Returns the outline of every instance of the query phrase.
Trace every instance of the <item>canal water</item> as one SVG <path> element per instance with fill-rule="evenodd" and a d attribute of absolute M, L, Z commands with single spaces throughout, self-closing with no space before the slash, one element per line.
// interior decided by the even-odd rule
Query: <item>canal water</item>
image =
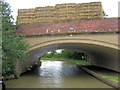
<path fill-rule="evenodd" d="M 66 61 L 58 61 L 46 60 L 42 60 L 42 66 L 38 67 L 31 71 L 26 73 L 19 78 L 20 79 L 16 79 L 5 81 L 5 83 L 7 88 L 111 88 L 113 87 L 109 86 L 106 84 L 102 82 L 90 75 L 79 69 L 74 63 Z"/>

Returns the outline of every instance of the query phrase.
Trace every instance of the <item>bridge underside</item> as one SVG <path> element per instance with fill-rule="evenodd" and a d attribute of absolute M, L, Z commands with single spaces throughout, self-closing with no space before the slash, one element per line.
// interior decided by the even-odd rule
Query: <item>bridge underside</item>
<path fill-rule="evenodd" d="M 17 69 L 21 74 L 24 70 L 25 72 L 26 65 L 28 66 L 33 65 L 35 64 L 39 57 L 47 52 L 59 49 L 71 49 L 83 51 L 84 53 L 88 54 L 94 65 L 110 69 L 116 71 L 120 72 L 120 70 L 118 66 L 120 63 L 117 61 L 119 61 L 118 58 L 118 50 L 116 49 L 111 48 L 98 45 L 93 44 L 81 43 L 61 43 L 57 44 L 52 44 L 48 45 L 38 48 L 35 49 L 30 51 L 29 54 L 30 52 L 30 58 L 29 62 L 25 63 L 18 63 L 20 64 L 16 66 L 18 66 Z"/>

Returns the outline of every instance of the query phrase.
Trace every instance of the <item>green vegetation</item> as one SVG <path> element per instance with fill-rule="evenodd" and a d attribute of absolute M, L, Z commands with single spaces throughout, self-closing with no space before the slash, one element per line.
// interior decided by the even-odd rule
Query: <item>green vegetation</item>
<path fill-rule="evenodd" d="M 118 83 L 119 82 L 120 84 L 120 78 L 119 77 L 107 76 L 103 76 L 104 78 L 114 81 Z"/>
<path fill-rule="evenodd" d="M 44 59 L 57 60 L 61 60 L 70 61 L 76 63 L 78 65 L 91 65 L 93 64 L 89 61 L 77 60 L 70 59 L 60 58 L 41 58 Z"/>
<path fill-rule="evenodd" d="M 105 13 L 104 9 L 103 12 L 102 12 L 104 17 L 108 17 L 109 16 Z"/>
<path fill-rule="evenodd" d="M 27 60 L 28 55 L 26 54 L 28 53 L 24 53 L 28 50 L 28 45 L 24 40 L 24 36 L 22 36 L 20 37 L 17 32 L 16 30 L 17 26 L 18 25 L 13 25 L 13 18 L 11 14 L 11 12 L 12 12 L 8 3 L 4 1 L 0 1 L 0 4 L 2 8 L 1 7 L 2 11 L 1 9 L 2 13 L 1 11 L 2 21 L 1 25 L 2 27 L 2 31 L 1 29 L 2 33 L 2 76 L 7 77 L 11 76 L 11 75 L 16 77 L 17 78 L 19 77 L 19 73 L 17 71 L 16 73 L 15 66 L 17 61 L 19 60 L 23 61 Z"/>
<path fill-rule="evenodd" d="M 57 53 L 56 51 L 52 51 L 51 53 L 47 53 L 42 56 L 41 59 L 45 59 L 58 60 L 64 60 L 73 62 L 77 64 L 78 65 L 91 65 L 93 64 L 89 61 L 87 61 L 87 55 L 86 55 L 83 53 L 77 50 L 62 50 L 61 53 Z"/>
<path fill-rule="evenodd" d="M 38 61 L 37 60 L 37 65 L 41 66 L 41 62 L 42 63 L 40 59 L 40 57 Z"/>
<path fill-rule="evenodd" d="M 61 53 L 57 53 L 56 51 L 52 51 L 51 53 L 47 53 L 40 57 L 43 58 L 55 58 L 68 59 L 82 60 L 87 60 L 87 55 L 86 55 L 80 51 L 78 50 L 62 50 Z"/>

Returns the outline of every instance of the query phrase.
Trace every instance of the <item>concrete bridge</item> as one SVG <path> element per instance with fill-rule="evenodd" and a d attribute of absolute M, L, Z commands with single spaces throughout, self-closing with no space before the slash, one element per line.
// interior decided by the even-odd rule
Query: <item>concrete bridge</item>
<path fill-rule="evenodd" d="M 88 54 L 94 65 L 103 67 L 116 71 L 120 72 L 120 68 L 119 68 L 118 64 L 120 64 L 119 60 L 118 55 L 120 51 L 118 37 L 119 34 L 115 32 L 117 31 L 114 29 L 118 27 L 113 28 L 114 32 L 109 32 L 102 34 L 104 33 L 97 33 L 93 34 L 89 33 L 90 34 L 86 33 L 83 34 L 79 33 L 60 34 L 42 35 L 38 35 L 26 36 L 25 40 L 30 44 L 29 50 L 28 52 L 30 55 L 29 61 L 25 62 L 18 62 L 17 65 L 16 69 L 21 73 L 25 71 L 27 68 L 25 67 L 29 66 L 34 65 L 37 61 L 39 57 L 49 51 L 51 51 L 59 49 L 73 49 L 82 51 L 87 54 Z M 111 27 L 112 29 L 112 24 Z M 100 25 L 99 26 L 100 28 Z"/>

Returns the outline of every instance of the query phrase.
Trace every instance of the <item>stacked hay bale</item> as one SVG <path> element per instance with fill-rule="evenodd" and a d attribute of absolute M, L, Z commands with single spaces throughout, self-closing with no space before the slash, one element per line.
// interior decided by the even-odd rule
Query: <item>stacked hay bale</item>
<path fill-rule="evenodd" d="M 18 14 L 17 21 L 18 19 L 18 24 L 26 24 L 35 23 L 36 22 L 35 17 L 35 9 L 34 8 L 32 9 L 20 9 L 18 10 Z"/>
<path fill-rule="evenodd" d="M 45 9 L 45 19 L 46 23 L 49 23 L 47 24 L 52 23 L 54 22 L 54 18 L 56 11 L 55 12 L 55 7 L 51 6 L 46 6 Z"/>
<path fill-rule="evenodd" d="M 91 2 L 90 5 L 90 11 L 92 11 L 88 13 L 92 16 L 93 19 L 98 19 L 103 18 L 103 12 L 102 14 L 103 11 L 101 2 Z"/>
<path fill-rule="evenodd" d="M 53 23 L 54 19 L 55 9 L 53 6 L 47 6 L 45 7 L 38 7 L 35 9 L 36 17 L 36 22 L 39 24 L 46 24 Z"/>
<path fill-rule="evenodd" d="M 90 19 L 98 19 L 103 18 L 102 9 L 102 7 L 101 2 L 93 2 L 89 3 L 86 3 L 78 4 L 78 7 L 76 8 L 77 20 Z"/>
<path fill-rule="evenodd" d="M 55 6 L 56 10 L 55 22 L 62 22 L 66 20 L 67 16 L 67 12 L 66 5 L 64 4 L 58 4 Z"/>
<path fill-rule="evenodd" d="M 68 4 L 67 5 L 67 10 L 68 8 L 67 12 L 68 16 L 66 17 L 68 17 L 68 21 L 75 21 L 76 19 L 76 9 L 78 6 L 78 4 L 74 3 L 70 3 Z"/>
<path fill-rule="evenodd" d="M 29 23 L 34 24 L 49 24 L 59 22 L 71 21 L 91 19 L 98 19 L 103 18 L 102 10 L 102 6 L 101 2 L 92 2 L 88 3 L 78 3 L 80 4 L 72 3 L 58 4 L 55 6 L 38 7 L 37 7 L 34 9 L 22 9 L 18 10 L 18 18 L 20 19 L 19 24 L 31 24 Z"/>
<path fill-rule="evenodd" d="M 36 24 L 42 24 L 42 22 L 44 15 L 44 7 L 36 7 L 35 10 L 35 14 Z"/>
<path fill-rule="evenodd" d="M 75 10 L 77 6 L 77 4 L 75 3 L 67 3 L 63 4 L 58 4 L 55 6 L 56 10 L 56 17 L 55 15 L 56 21 L 57 21 L 61 22 L 75 20 L 76 18 L 76 10 Z"/>

